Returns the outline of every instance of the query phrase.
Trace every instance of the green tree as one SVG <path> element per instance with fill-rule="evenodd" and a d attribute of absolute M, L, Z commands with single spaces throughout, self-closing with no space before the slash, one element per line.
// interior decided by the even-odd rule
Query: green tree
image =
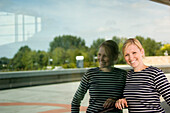
<path fill-rule="evenodd" d="M 76 56 L 80 56 L 81 54 L 78 48 L 76 49 L 68 49 L 67 52 L 67 63 L 76 63 Z"/>
<path fill-rule="evenodd" d="M 118 44 L 119 50 L 119 54 L 118 58 L 116 62 L 116 64 L 125 64 L 126 63 L 124 59 L 123 52 L 122 54 L 122 49 L 124 42 L 128 39 L 126 38 L 122 38 L 124 37 L 120 38 L 115 36 L 111 38 L 113 39 L 112 40 L 116 42 Z"/>
<path fill-rule="evenodd" d="M 48 65 L 49 57 L 48 53 L 44 51 L 40 51 L 40 49 L 37 53 L 37 59 L 35 63 L 34 64 L 34 65 L 38 65 L 38 66 L 40 69 L 43 68 L 43 67 Z"/>
<path fill-rule="evenodd" d="M 6 58 L 8 57 L 3 57 L 1 58 L 0 59 L 0 70 L 5 70 L 9 68 L 9 65 L 10 59 Z"/>
<path fill-rule="evenodd" d="M 36 51 L 32 51 L 28 46 L 24 46 L 22 47 L 21 47 L 17 53 L 16 53 L 12 59 L 10 64 L 11 64 L 14 70 L 29 70 L 38 69 L 37 65 L 34 65 L 38 62 L 37 61 Z"/>
<path fill-rule="evenodd" d="M 114 41 L 119 45 L 121 42 L 121 38 L 117 37 L 118 36 L 113 36 L 112 39 Z"/>
<path fill-rule="evenodd" d="M 69 65 L 71 66 L 66 66 L 64 67 L 69 67 L 73 66 L 73 68 L 76 64 L 76 56 L 81 55 L 85 51 L 87 52 L 88 51 L 88 47 L 85 46 L 85 41 L 79 37 L 68 35 L 62 35 L 64 36 L 59 36 L 55 37 L 53 41 L 50 44 L 50 50 L 49 52 L 50 56 L 53 60 L 53 65 L 62 65 L 64 64 Z"/>
<path fill-rule="evenodd" d="M 158 54 L 162 45 L 161 42 L 157 42 L 154 40 L 148 37 L 149 38 L 145 39 L 144 38 L 140 36 L 136 36 L 136 37 L 142 44 L 145 51 L 145 55 L 148 56 L 156 56 L 160 54 Z"/>
<path fill-rule="evenodd" d="M 27 46 L 23 46 L 23 48 L 22 46 L 14 56 L 11 61 L 10 64 L 12 67 L 12 69 L 17 70 L 34 70 L 41 69 L 45 66 L 47 66 L 48 62 L 48 55 L 49 57 L 48 53 L 47 53 L 44 51 L 40 51 L 36 52 L 35 50 L 33 51 Z"/>
<path fill-rule="evenodd" d="M 167 53 L 169 56 L 170 54 L 170 44 L 164 44 L 163 48 L 162 46 L 161 49 L 162 54 L 166 53 L 165 54 Z"/>
<path fill-rule="evenodd" d="M 62 35 L 64 36 L 59 36 L 55 37 L 53 41 L 51 42 L 50 43 L 50 52 L 52 52 L 55 48 L 60 47 L 65 49 L 66 50 L 72 48 L 78 48 L 87 47 L 85 45 L 85 41 L 79 37 L 68 35 Z"/>
<path fill-rule="evenodd" d="M 14 69 L 18 70 L 22 70 L 25 69 L 26 66 L 24 62 L 26 62 L 27 57 L 26 59 L 27 56 L 28 58 L 28 53 L 32 51 L 31 50 L 28 46 L 23 46 L 25 47 L 21 47 L 17 53 L 16 53 L 12 59 L 12 62 L 11 63 Z"/>
<path fill-rule="evenodd" d="M 66 50 L 65 52 L 64 48 L 58 47 L 56 48 L 52 51 L 51 56 L 53 60 L 52 64 L 55 65 L 60 65 L 65 63 L 66 57 Z"/>
<path fill-rule="evenodd" d="M 68 62 L 66 62 L 68 66 L 66 66 L 72 68 L 76 67 L 76 56 L 85 56 L 83 54 L 83 50 L 78 48 L 74 49 L 68 49 L 66 53 L 67 55 L 67 59 L 66 57 L 67 61 Z M 85 59 L 84 58 L 84 60 L 85 60 Z"/>
<path fill-rule="evenodd" d="M 25 70 L 34 70 L 38 69 L 38 66 L 36 65 L 37 61 L 36 51 L 29 51 L 28 53 L 24 54 L 21 60 L 22 63 L 24 67 L 22 68 Z"/>

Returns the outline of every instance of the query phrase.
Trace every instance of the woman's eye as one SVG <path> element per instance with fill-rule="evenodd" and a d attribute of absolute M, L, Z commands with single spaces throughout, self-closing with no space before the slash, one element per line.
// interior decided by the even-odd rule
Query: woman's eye
<path fill-rule="evenodd" d="M 136 54 L 136 52 L 133 52 L 133 54 Z"/>
<path fill-rule="evenodd" d="M 125 54 L 125 56 L 128 56 L 128 54 Z"/>

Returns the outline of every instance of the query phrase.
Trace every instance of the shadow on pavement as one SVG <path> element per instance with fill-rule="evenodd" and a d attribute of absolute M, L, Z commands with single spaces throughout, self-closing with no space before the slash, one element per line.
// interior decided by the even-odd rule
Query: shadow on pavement
<path fill-rule="evenodd" d="M 164 109 L 166 113 L 170 113 L 170 106 L 164 101 L 160 103 L 162 104 L 161 105 Z"/>

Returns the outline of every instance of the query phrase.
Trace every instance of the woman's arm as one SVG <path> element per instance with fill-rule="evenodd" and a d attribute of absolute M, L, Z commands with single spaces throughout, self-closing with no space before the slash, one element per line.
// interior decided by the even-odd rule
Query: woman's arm
<path fill-rule="evenodd" d="M 160 72 L 158 72 L 156 77 L 155 78 L 155 84 L 156 88 L 161 95 L 162 95 L 164 99 L 167 103 L 167 105 L 168 103 L 170 107 L 170 82 L 169 84 L 168 80 L 165 75 L 161 70 Z"/>
<path fill-rule="evenodd" d="M 83 100 L 84 96 L 85 95 L 87 91 L 89 86 L 88 85 L 88 80 L 86 76 L 86 74 L 84 75 L 83 76 L 81 80 L 80 84 L 73 98 L 71 105 L 71 113 L 79 113 L 79 109 L 81 101 Z"/>
<path fill-rule="evenodd" d="M 103 105 L 104 108 L 115 107 L 115 103 L 117 99 L 115 98 L 108 98 Z"/>

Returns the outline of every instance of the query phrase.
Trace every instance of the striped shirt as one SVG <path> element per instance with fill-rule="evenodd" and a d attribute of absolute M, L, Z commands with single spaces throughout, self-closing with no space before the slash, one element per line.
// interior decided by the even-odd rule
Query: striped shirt
<path fill-rule="evenodd" d="M 124 95 L 128 103 L 129 111 L 129 113 L 165 113 L 164 109 L 160 106 L 160 96 L 162 95 L 166 102 L 170 105 L 170 84 L 167 79 L 163 72 L 159 69 L 155 67 L 151 66 L 149 66 L 149 67 L 139 72 L 135 72 L 132 70 L 129 71 L 127 75 L 126 86 L 125 85 Z"/>
<path fill-rule="evenodd" d="M 104 110 L 103 105 L 105 101 L 109 98 L 115 97 L 116 98 L 120 98 L 123 96 L 123 92 L 125 84 L 126 76 L 127 72 L 124 70 L 116 68 L 114 68 L 112 72 L 103 72 L 98 69 L 100 68 L 92 68 L 94 69 L 89 69 L 83 76 L 79 86 L 73 98 L 72 102 L 71 106 L 72 105 L 71 109 L 72 113 L 78 113 L 79 111 L 80 104 L 84 97 L 88 89 L 90 96 L 89 105 L 86 112 L 89 113 L 100 113 L 98 112 Z M 123 111 L 116 109 L 111 113 L 120 113 Z M 108 111 L 107 113 L 109 113 Z"/>

